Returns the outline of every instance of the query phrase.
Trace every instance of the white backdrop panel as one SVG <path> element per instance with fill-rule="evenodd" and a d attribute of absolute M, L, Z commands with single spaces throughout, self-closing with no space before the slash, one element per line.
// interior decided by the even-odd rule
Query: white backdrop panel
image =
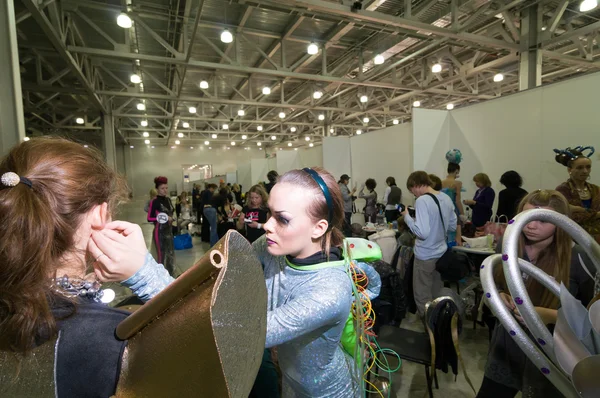
<path fill-rule="evenodd" d="M 269 170 L 269 167 L 267 159 L 264 158 L 260 159 L 251 159 L 251 185 L 255 185 L 262 181 L 267 181 L 266 176 Z"/>
<path fill-rule="evenodd" d="M 338 180 L 342 174 L 351 174 L 351 156 L 350 137 L 323 137 L 323 167 L 333 175 L 336 180 Z"/>
<path fill-rule="evenodd" d="M 413 110 L 413 171 L 422 170 L 436 174 L 442 178 L 442 173 L 446 169 L 444 157 L 450 146 L 449 131 L 449 119 L 447 111 L 423 109 L 417 108 Z"/>
<path fill-rule="evenodd" d="M 289 150 L 284 151 L 278 151 L 276 159 L 277 163 L 277 169 L 276 167 L 277 172 L 281 175 L 288 171 L 293 169 L 297 169 L 301 167 L 300 160 L 298 155 L 299 151 Z"/>

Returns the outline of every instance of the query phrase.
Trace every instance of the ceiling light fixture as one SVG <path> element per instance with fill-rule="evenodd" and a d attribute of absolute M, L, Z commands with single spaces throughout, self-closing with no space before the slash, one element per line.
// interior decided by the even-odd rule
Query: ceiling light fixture
<path fill-rule="evenodd" d="M 399 124 L 399 120 L 397 119 L 393 119 L 393 123 L 394 125 L 398 125 Z"/>
<path fill-rule="evenodd" d="M 142 120 L 141 122 L 141 126 L 143 127 L 147 127 L 148 125 L 148 121 L 146 120 Z"/>
<path fill-rule="evenodd" d="M 156 146 L 151 146 L 152 149 L 156 148 L 154 147 Z"/>
<path fill-rule="evenodd" d="M 361 135 L 362 134 L 362 130 L 358 129 L 356 132 L 357 135 Z"/>
<path fill-rule="evenodd" d="M 217 134 L 212 134 L 212 136 L 210 136 L 214 139 L 217 139 Z"/>
<path fill-rule="evenodd" d="M 335 131 L 335 129 L 334 128 L 330 128 L 329 131 L 329 132 L 333 134 Z"/>
<path fill-rule="evenodd" d="M 312 141 L 309 145 L 309 147 L 314 147 L 314 143 L 313 145 Z"/>
<path fill-rule="evenodd" d="M 132 145 L 130 145 L 130 149 L 134 149 L 134 146 Z"/>
<path fill-rule="evenodd" d="M 149 133 L 147 132 L 143 132 L 143 137 L 149 137 Z"/>
<path fill-rule="evenodd" d="M 318 99 L 322 98 L 323 94 L 323 92 L 319 90 L 317 90 L 313 92 L 313 98 L 318 100 Z"/>
<path fill-rule="evenodd" d="M 171 149 L 175 149 L 177 147 L 175 146 L 171 146 Z"/>
<path fill-rule="evenodd" d="M 200 88 L 203 89 L 208 89 L 209 87 L 209 83 L 207 81 L 203 80 L 202 80 L 199 85 Z"/>
<path fill-rule="evenodd" d="M 130 82 L 136 84 L 138 84 L 142 82 L 141 77 L 137 74 L 134 74 L 130 75 Z"/>
<path fill-rule="evenodd" d="M 454 104 L 450 103 L 451 104 L 447 104 L 446 109 L 449 110 L 453 110 L 454 108 Z"/>
<path fill-rule="evenodd" d="M 368 117 L 364 117 L 363 119 L 363 123 L 365 124 L 369 123 L 370 119 Z"/>
<path fill-rule="evenodd" d="M 325 120 L 325 115 L 323 114 L 319 114 L 318 117 L 319 120 L 321 121 Z"/>
<path fill-rule="evenodd" d="M 413 102 L 413 107 L 417 108 L 421 106 L 421 102 L 417 100 Z"/>
<path fill-rule="evenodd" d="M 493 80 L 495 82 L 500 82 L 504 80 L 504 75 L 501 73 L 497 73 L 499 74 L 494 75 Z"/>
<path fill-rule="evenodd" d="M 383 55 L 379 54 L 374 57 L 373 61 L 375 65 L 380 65 L 384 63 L 385 61 Z"/>
<path fill-rule="evenodd" d="M 310 136 L 306 136 L 305 139 L 305 141 L 310 141 L 311 140 Z"/>
<path fill-rule="evenodd" d="M 117 25 L 123 28 L 131 28 L 132 26 L 132 21 L 130 17 L 125 13 L 121 13 L 117 18 Z"/>
<path fill-rule="evenodd" d="M 307 51 L 309 55 L 315 55 L 319 52 L 319 48 L 317 44 L 315 43 L 310 43 L 307 48 Z"/>
<path fill-rule="evenodd" d="M 285 111 L 284 113 L 283 111 L 279 113 L 279 118 L 284 119 L 286 116 Z"/>
<path fill-rule="evenodd" d="M 192 146 L 190 146 L 190 149 L 194 149 L 194 147 Z"/>
<path fill-rule="evenodd" d="M 269 95 L 271 94 L 271 90 L 270 87 L 266 86 L 265 85 L 262 89 L 263 96 L 264 95 Z"/>
<path fill-rule="evenodd" d="M 260 146 L 258 147 L 262 146 L 262 143 L 261 142 L 257 142 L 257 146 Z"/>
<path fill-rule="evenodd" d="M 183 122 L 182 127 L 185 128 L 189 128 L 190 126 L 188 122 Z"/>
<path fill-rule="evenodd" d="M 293 145 L 290 141 L 287 145 L 288 147 L 292 147 Z"/>
<path fill-rule="evenodd" d="M 176 140 L 175 143 L 176 145 L 180 145 L 181 141 L 180 143 L 180 140 Z"/>
<path fill-rule="evenodd" d="M 204 141 L 204 145 L 209 145 L 209 141 Z"/>
<path fill-rule="evenodd" d="M 144 140 L 144 143 L 148 145 L 149 143 L 150 145 L 150 140 Z"/>
<path fill-rule="evenodd" d="M 185 137 L 184 136 L 184 134 L 182 133 L 178 133 L 178 137 L 181 138 Z"/>
<path fill-rule="evenodd" d="M 85 123 L 84 119 L 80 117 L 77 117 L 79 118 L 75 118 L 77 119 L 75 120 L 77 124 L 81 124 L 80 125 Z"/>
<path fill-rule="evenodd" d="M 146 107 L 144 103 L 138 103 L 136 106 L 136 108 L 141 111 L 147 110 L 146 109 Z"/>
<path fill-rule="evenodd" d="M 244 140 L 248 139 L 247 138 L 247 135 L 242 135 L 241 139 L 242 138 Z"/>
<path fill-rule="evenodd" d="M 290 129 L 291 132 L 293 133 L 297 131 L 297 128 L 294 126 L 293 125 Z"/>
<path fill-rule="evenodd" d="M 245 111 L 243 109 L 239 109 L 241 110 L 238 110 L 238 116 L 242 117 L 245 116 Z"/>
<path fill-rule="evenodd" d="M 596 0 L 584 0 L 580 3 L 579 10 L 581 12 L 585 12 L 590 11 L 594 9 L 598 6 L 598 1 Z"/>
<path fill-rule="evenodd" d="M 274 135 L 272 135 L 271 138 L 271 140 L 275 141 L 276 139 L 277 141 L 277 137 Z"/>
<path fill-rule="evenodd" d="M 235 141 L 231 141 L 231 146 L 235 146 L 236 145 Z"/>
<path fill-rule="evenodd" d="M 432 66 L 431 71 L 434 73 L 440 73 L 442 70 L 442 65 L 439 63 L 437 63 Z"/>
<path fill-rule="evenodd" d="M 366 95 L 362 95 L 360 98 L 360 102 L 363 103 L 369 102 L 368 101 L 368 96 Z"/>
<path fill-rule="evenodd" d="M 189 113 L 194 114 L 197 112 L 197 108 L 192 106 L 193 107 L 189 107 L 189 109 L 188 107 Z"/>
<path fill-rule="evenodd" d="M 257 131 L 262 131 L 263 130 L 263 126 L 262 125 L 258 125 L 257 127 Z"/>
<path fill-rule="evenodd" d="M 225 123 L 225 124 L 222 125 L 222 129 L 224 130 L 228 130 L 229 129 L 229 125 Z"/>
<path fill-rule="evenodd" d="M 30 137 L 24 137 L 24 141 L 29 141 L 30 139 Z M 130 147 L 133 148 L 133 147 L 134 146 Z"/>
<path fill-rule="evenodd" d="M 231 32 L 229 30 L 225 29 L 221 34 L 220 38 L 223 43 L 231 43 L 233 40 L 233 36 Z"/>

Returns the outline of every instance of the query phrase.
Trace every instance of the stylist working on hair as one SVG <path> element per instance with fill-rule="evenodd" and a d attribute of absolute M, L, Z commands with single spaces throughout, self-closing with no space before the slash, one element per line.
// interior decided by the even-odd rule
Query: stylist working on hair
<path fill-rule="evenodd" d="M 567 168 L 569 175 L 569 179 L 565 182 L 559 185 L 556 190 L 563 194 L 569 203 L 571 212 L 571 218 L 590 234 L 596 241 L 600 243 L 600 187 L 594 184 L 588 182 L 591 174 L 592 162 L 590 158 L 594 151 L 594 147 L 585 147 L 568 148 L 564 150 L 554 150 L 556 153 L 555 160 Z M 589 151 L 587 155 L 582 152 Z"/>

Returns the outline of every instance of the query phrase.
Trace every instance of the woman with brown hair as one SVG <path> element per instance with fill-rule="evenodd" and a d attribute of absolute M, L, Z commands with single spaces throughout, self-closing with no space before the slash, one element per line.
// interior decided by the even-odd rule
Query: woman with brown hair
<path fill-rule="evenodd" d="M 237 230 L 245 230 L 245 237 L 252 243 L 265 234 L 264 225 L 270 216 L 267 204 L 268 200 L 268 195 L 266 191 L 262 186 L 257 184 L 251 187 L 248 194 L 248 205 L 244 207 L 237 222 Z"/>
<path fill-rule="evenodd" d="M 163 264 L 172 276 L 174 276 L 175 258 L 172 223 L 173 223 L 173 216 L 175 209 L 170 198 L 168 196 L 168 178 L 161 176 L 157 176 L 154 180 L 157 191 L 157 197 L 150 202 L 147 218 L 148 222 L 152 222 L 154 226 L 153 236 L 151 248 L 151 252 L 157 262 Z"/>
<path fill-rule="evenodd" d="M 525 226 L 519 244 L 519 257 L 533 264 L 555 279 L 559 283 L 564 283 L 572 294 L 586 306 L 593 296 L 594 282 L 588 270 L 593 270 L 592 264 L 581 248 L 575 245 L 567 233 L 553 224 L 541 221 L 532 221 Z M 521 390 L 524 396 L 533 397 L 543 396 L 546 398 L 562 396 L 524 354 L 501 324 L 497 324 L 492 335 L 487 363 L 485 369 L 485 376 L 477 397 L 513 397 Z M 560 299 L 533 278 L 526 278 L 527 291 L 539 315 L 546 324 L 555 324 Z M 538 208 L 553 210 L 562 214 L 569 215 L 569 205 L 563 195 L 556 191 L 546 190 L 538 190 L 527 195 L 521 202 L 517 212 Z M 519 313 L 512 297 L 506 293 L 500 293 L 505 305 L 520 319 Z M 500 291 L 507 289 L 501 267 L 496 278 Z M 581 261 L 589 265 L 586 270 L 582 265 Z M 498 248 L 502 245 L 500 241 Z"/>
<path fill-rule="evenodd" d="M 493 213 L 492 208 L 495 198 L 495 192 L 491 186 L 491 181 L 486 173 L 478 173 L 472 178 L 478 189 L 475 194 L 473 200 L 464 199 L 463 203 L 469 206 L 473 209 L 472 216 L 472 222 L 475 227 L 483 227 L 487 221 L 489 221 Z"/>
<path fill-rule="evenodd" d="M 98 233 L 111 221 L 111 215 L 121 201 L 125 200 L 127 192 L 124 180 L 103 161 L 101 153 L 73 142 L 61 139 L 36 138 L 15 146 L 0 164 L 0 259 L 0 380 L 15 380 L 27 373 L 15 374 L 17 367 L 10 367 L 6 361 L 10 352 L 23 364 L 35 348 L 46 343 L 54 348 L 53 377 L 56 397 L 106 397 L 114 395 L 119 375 L 119 365 L 127 343 L 115 338 L 115 327 L 130 314 L 100 304 L 104 294 L 92 274 L 87 276 L 91 263 L 99 258 L 89 257 L 88 247 L 93 234 Z M 144 263 L 147 253 L 132 250 L 125 255 L 127 265 L 139 267 Z M 38 379 L 25 382 L 42 384 L 42 356 L 38 355 L 35 371 Z M 11 386 L 1 383 L 0 391 Z"/>

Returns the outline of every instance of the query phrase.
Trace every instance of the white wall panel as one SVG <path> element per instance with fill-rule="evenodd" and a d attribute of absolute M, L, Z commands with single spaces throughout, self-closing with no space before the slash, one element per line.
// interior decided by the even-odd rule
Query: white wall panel
<path fill-rule="evenodd" d="M 277 158 L 276 156 L 277 165 L 276 169 L 280 176 L 289 170 L 301 168 L 301 164 L 299 156 L 299 151 L 289 150 L 283 150 L 281 151 L 277 151 Z"/>
<path fill-rule="evenodd" d="M 336 180 L 338 180 L 342 174 L 348 174 L 352 173 L 351 162 L 350 137 L 323 137 L 323 167 L 333 175 Z"/>
<path fill-rule="evenodd" d="M 449 132 L 449 112 L 445 111 L 416 108 L 413 112 L 413 171 L 420 170 L 424 170 L 441 176 L 442 172 L 446 169 L 445 154 L 451 146 Z"/>

